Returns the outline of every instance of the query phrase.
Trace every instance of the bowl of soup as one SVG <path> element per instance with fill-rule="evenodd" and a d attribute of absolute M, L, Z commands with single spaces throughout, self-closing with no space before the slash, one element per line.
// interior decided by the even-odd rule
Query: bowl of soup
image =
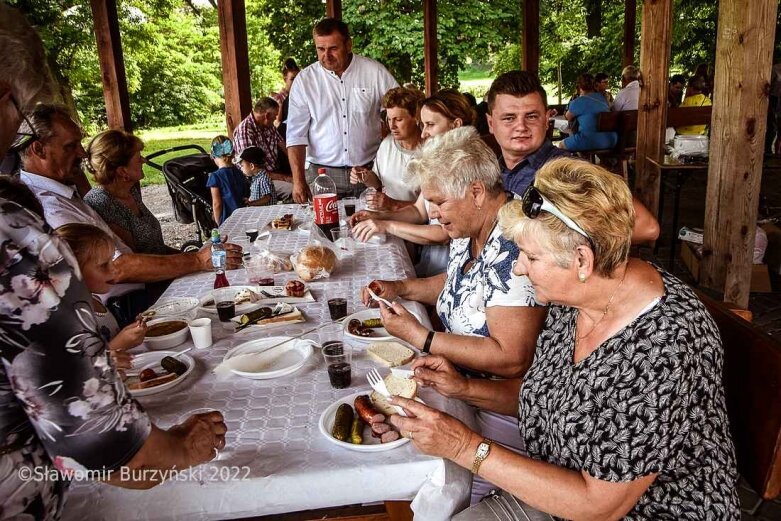
<path fill-rule="evenodd" d="M 177 346 L 181 344 L 187 340 L 189 332 L 187 321 L 181 318 L 159 318 L 148 322 L 144 342 L 149 349 L 156 350 L 162 350 Z"/>

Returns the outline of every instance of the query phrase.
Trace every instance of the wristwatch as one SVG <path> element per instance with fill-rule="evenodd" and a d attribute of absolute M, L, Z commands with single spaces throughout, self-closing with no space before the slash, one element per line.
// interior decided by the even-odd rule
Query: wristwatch
<path fill-rule="evenodd" d="M 483 461 L 489 456 L 491 448 L 493 441 L 487 438 L 485 438 L 478 446 L 475 452 L 475 456 L 473 462 L 471 470 L 473 474 L 478 474 L 479 469 Z"/>

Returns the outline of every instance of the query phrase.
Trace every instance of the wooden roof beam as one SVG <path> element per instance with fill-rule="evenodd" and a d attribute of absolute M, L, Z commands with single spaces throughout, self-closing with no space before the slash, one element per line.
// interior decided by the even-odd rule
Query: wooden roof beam
<path fill-rule="evenodd" d="M 128 90 L 119 27 L 116 0 L 90 0 L 93 17 L 95 32 L 108 125 L 111 129 L 123 129 L 127 131 L 132 131 Z"/>
<path fill-rule="evenodd" d="M 710 154 L 705 215 L 702 282 L 706 287 L 724 291 L 724 300 L 746 309 L 748 305 L 757 213 L 763 161 L 769 86 L 778 0 L 732 0 L 720 2 L 715 70 L 715 83 L 710 146 Z"/>
<path fill-rule="evenodd" d="M 634 63 L 635 37 L 636 16 L 637 8 L 637 0 L 625 0 L 624 30 L 623 51 L 622 66 L 625 67 Z"/>
<path fill-rule="evenodd" d="M 246 23 L 245 5 L 244 0 L 218 0 L 218 15 L 226 117 L 228 135 L 232 135 L 234 129 L 252 109 Z"/>
<path fill-rule="evenodd" d="M 424 16 L 424 58 L 425 80 L 425 91 L 427 96 L 433 95 L 438 89 L 438 69 L 437 52 L 438 48 L 437 29 L 437 0 L 424 0 L 423 4 Z"/>
<path fill-rule="evenodd" d="M 540 42 L 539 32 L 540 20 L 540 0 L 523 0 L 523 6 L 522 50 L 521 65 L 521 69 L 539 75 L 539 68 L 540 56 L 539 52 Z"/>
<path fill-rule="evenodd" d="M 341 0 L 326 0 L 326 17 L 342 20 L 342 4 Z"/>
<path fill-rule="evenodd" d="M 641 36 L 640 67 L 643 77 L 643 81 L 638 106 L 638 120 L 636 154 L 636 195 L 654 215 L 658 216 L 660 181 L 658 171 L 649 164 L 646 158 L 662 161 L 667 112 L 668 72 L 671 49 L 672 19 L 672 8 L 673 0 L 646 0 L 643 5 Z"/>

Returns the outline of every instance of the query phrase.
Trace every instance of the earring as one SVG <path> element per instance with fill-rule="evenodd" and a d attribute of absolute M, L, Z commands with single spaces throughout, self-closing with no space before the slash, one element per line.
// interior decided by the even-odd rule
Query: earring
<path fill-rule="evenodd" d="M 580 272 L 578 274 L 578 278 L 581 283 L 585 283 L 586 281 L 586 276 L 584 273 Z"/>

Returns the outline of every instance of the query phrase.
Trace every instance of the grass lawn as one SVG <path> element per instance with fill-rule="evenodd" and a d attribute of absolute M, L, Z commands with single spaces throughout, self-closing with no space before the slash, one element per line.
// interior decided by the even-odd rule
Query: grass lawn
<path fill-rule="evenodd" d="M 198 145 L 208 152 L 212 140 L 215 136 L 225 133 L 224 122 L 216 121 L 197 125 L 152 129 L 136 133 L 145 143 L 143 154 L 145 156 L 157 151 L 184 145 Z M 145 178 L 141 182 L 142 186 L 164 184 L 162 172 L 148 165 L 144 165 Z M 157 158 L 154 161 L 161 165 L 165 160 L 182 155 L 190 155 L 198 152 L 194 149 L 190 149 L 165 155 Z"/>

